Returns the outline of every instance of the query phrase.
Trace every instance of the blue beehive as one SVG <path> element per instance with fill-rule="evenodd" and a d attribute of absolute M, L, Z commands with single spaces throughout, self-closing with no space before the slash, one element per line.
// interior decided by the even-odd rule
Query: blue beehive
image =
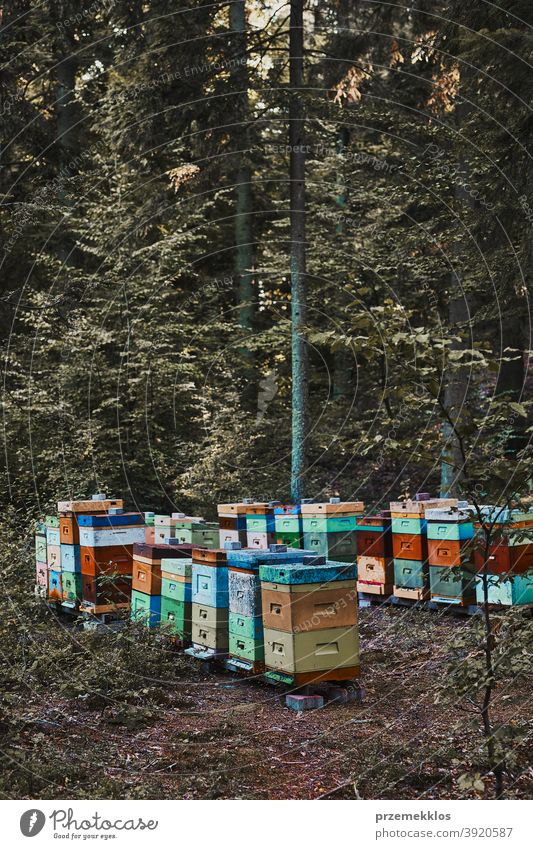
<path fill-rule="evenodd" d="M 245 549 L 237 550 L 228 550 L 227 555 L 227 562 L 229 567 L 245 568 L 245 569 L 258 572 L 260 566 L 265 564 L 286 563 L 299 563 L 303 562 L 305 557 L 314 555 L 310 550 L 292 548 L 287 550 L 287 546 L 271 546 L 270 549 L 260 550 L 249 550 Z"/>
<path fill-rule="evenodd" d="M 77 516 L 78 527 L 107 528 L 134 525 L 140 525 L 144 524 L 144 518 L 142 514 L 133 512 L 123 513 L 99 515 L 98 514 L 88 515 L 81 514 Z"/>
<path fill-rule="evenodd" d="M 63 571 L 77 572 L 81 572 L 80 551 L 80 546 L 76 544 L 66 544 L 62 543 L 60 547 L 61 559 L 61 566 Z"/>
<path fill-rule="evenodd" d="M 228 568 L 225 566 L 211 566 L 207 564 L 192 563 L 192 599 L 193 603 L 200 603 L 212 607 L 228 608 L 228 596 Z"/>
<path fill-rule="evenodd" d="M 356 579 L 357 568 L 355 563 L 328 561 L 314 565 L 310 561 L 299 564 L 276 564 L 260 566 L 260 578 L 262 582 L 285 584 L 321 584 L 333 581 L 352 580 Z"/>

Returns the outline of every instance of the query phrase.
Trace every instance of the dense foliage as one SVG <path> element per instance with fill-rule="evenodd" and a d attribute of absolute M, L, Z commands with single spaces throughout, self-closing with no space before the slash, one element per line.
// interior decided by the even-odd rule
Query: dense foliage
<path fill-rule="evenodd" d="M 288 256 L 287 7 L 271 2 L 248 3 L 245 37 L 232 32 L 228 5 L 184 3 L 174 12 L 163 2 L 96 2 L 83 9 L 74 3 L 9 0 L 2 7 L 2 284 L 4 353 L 4 416 L 8 495 L 17 505 L 52 502 L 59 496 L 107 488 L 146 508 L 176 505 L 212 513 L 217 499 L 249 494 L 286 496 L 290 463 L 290 368 Z M 429 3 L 372 4 L 339 2 L 310 5 L 306 15 L 306 69 L 310 414 L 308 492 L 360 493 L 367 501 L 420 488 L 438 489 L 447 415 L 459 423 L 471 448 L 492 433 L 492 401 L 502 394 L 511 404 L 501 446 L 509 465 L 527 442 L 531 196 L 526 64 L 531 51 L 527 3 Z M 235 217 L 239 202 L 247 204 L 254 249 L 247 253 Z M 251 257 L 252 300 L 244 300 L 238 278 Z M 252 187 L 247 197 L 240 182 L 248 172 Z"/>
<path fill-rule="evenodd" d="M 142 509 L 182 509 L 214 519 L 217 502 L 247 496 L 288 498 L 291 457 L 288 3 L 272 0 L 204 4 L 188 0 L 90 0 L 83 6 L 70 0 L 3 0 L 0 29 L 0 226 L 3 435 L 2 524 L 4 552 L 1 636 L 5 695 L 0 730 L 6 739 L 4 795 L 38 795 L 64 768 L 25 708 L 26 695 L 64 686 L 61 670 L 74 656 L 70 638 L 51 629 L 32 599 L 31 522 L 60 499 L 105 490 Z M 304 86 L 307 217 L 307 343 L 310 371 L 307 495 L 358 496 L 371 507 L 419 490 L 461 492 L 476 503 L 531 503 L 531 290 L 533 191 L 528 70 L 532 60 L 531 5 L 527 0 L 399 0 L 394 4 L 349 0 L 309 0 L 306 5 Z M 185 670 L 148 639 L 143 652 L 131 654 L 130 632 L 103 645 L 85 634 L 75 652 L 77 673 L 62 693 L 70 706 L 88 696 L 115 721 L 119 705 L 128 728 L 164 701 L 152 673 L 176 684 Z M 69 785 L 78 796 L 120 794 L 121 783 L 85 785 L 89 775 L 80 766 Z M 460 663 L 451 670 L 457 689 L 483 686 L 483 675 Z M 480 641 L 470 632 L 451 652 L 461 657 Z M 133 795 L 161 792 L 140 782 Z M 197 795 L 218 793 L 206 778 Z M 33 762 L 43 766 L 42 779 L 33 784 Z M 501 633 L 522 633 L 512 620 Z M 478 788 L 466 775 L 465 795 Z"/>

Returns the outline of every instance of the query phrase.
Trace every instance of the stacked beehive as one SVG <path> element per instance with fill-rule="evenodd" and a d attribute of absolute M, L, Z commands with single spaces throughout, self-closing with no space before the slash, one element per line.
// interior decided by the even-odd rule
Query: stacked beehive
<path fill-rule="evenodd" d="M 449 507 L 457 507 L 457 499 L 432 499 L 425 494 L 420 494 L 416 499 L 390 503 L 394 564 L 394 596 L 417 601 L 428 600 L 430 595 L 429 578 L 426 510 Z"/>
<path fill-rule="evenodd" d="M 192 592 L 192 557 L 172 558 L 161 558 L 161 626 L 167 633 L 176 638 L 184 645 L 189 644 L 192 638 L 192 618 L 191 614 Z"/>
<path fill-rule="evenodd" d="M 302 548 L 303 542 L 303 522 L 300 504 L 290 505 L 279 504 L 274 509 L 274 514 L 275 536 L 276 544 L 283 544 L 298 549 Z M 308 500 L 303 503 L 311 503 Z"/>
<path fill-rule="evenodd" d="M 151 545 L 155 545 L 155 514 L 152 510 L 144 513 L 145 529 L 145 543 Z"/>
<path fill-rule="evenodd" d="M 260 566 L 265 564 L 302 563 L 308 552 L 281 544 L 272 545 L 268 550 L 259 551 L 255 550 L 239 549 L 235 543 L 227 552 L 229 603 L 229 655 L 228 668 L 257 673 L 264 668 L 264 651 L 261 591 L 259 572 Z"/>
<path fill-rule="evenodd" d="M 134 524 L 143 520 L 138 514 L 124 514 L 122 501 L 118 499 L 106 499 L 104 494 L 97 494 L 86 500 L 58 502 L 58 515 L 46 517 L 45 522 L 37 524 L 36 533 L 37 592 L 53 601 L 62 603 L 64 607 L 77 608 L 84 599 L 84 576 L 89 573 L 93 579 L 97 570 L 82 567 L 89 557 L 85 548 L 92 549 L 94 540 L 81 540 L 79 534 L 94 530 L 97 523 L 96 516 L 100 519 L 100 528 L 111 529 L 114 524 Z M 89 592 L 92 604 L 94 593 Z M 109 554 L 106 548 L 101 555 Z M 93 560 L 98 560 L 93 551 Z"/>
<path fill-rule="evenodd" d="M 36 577 L 35 592 L 38 596 L 46 598 L 48 595 L 48 574 L 47 551 L 46 528 L 46 523 L 38 521 L 35 524 L 35 547 Z"/>
<path fill-rule="evenodd" d="M 222 549 L 198 549 L 194 548 L 192 554 L 192 648 L 185 650 L 192 656 L 206 659 L 227 656 L 229 642 L 228 633 L 228 582 L 227 551 Z"/>
<path fill-rule="evenodd" d="M 227 504 L 219 504 L 217 509 L 219 520 L 219 545 L 223 550 L 227 544 L 232 543 L 238 543 L 244 548 L 247 543 L 246 516 L 248 504 L 252 503 L 250 499 L 242 502 Z"/>
<path fill-rule="evenodd" d="M 475 583 L 473 557 L 473 549 L 474 527 L 470 510 L 466 505 L 459 508 L 431 508 L 426 510 L 430 596 L 433 602 L 467 607 L 475 601 Z"/>
<path fill-rule="evenodd" d="M 171 545 L 167 544 L 151 545 L 140 542 L 133 546 L 133 556 L 131 604 L 130 618 L 148 627 L 154 627 L 160 624 L 162 605 L 162 559 L 172 559 L 191 558 L 192 547 L 190 544 Z"/>
<path fill-rule="evenodd" d="M 70 517 L 63 515 L 61 519 L 62 533 L 74 540 L 79 539 L 82 602 L 80 609 L 97 615 L 121 608 L 129 608 L 131 592 L 132 568 L 132 554 L 134 544 L 145 541 L 144 516 L 137 512 L 123 512 L 123 502 L 94 499 L 94 510 L 87 509 L 91 502 L 69 502 L 73 513 Z"/>
<path fill-rule="evenodd" d="M 303 540 L 304 548 L 310 550 L 316 555 L 321 555 L 336 561 L 355 563 L 357 555 L 356 523 L 357 517 L 361 516 L 364 510 L 364 502 L 341 502 L 339 498 L 331 498 L 327 503 L 301 503 L 301 509 L 303 528 Z"/>
<path fill-rule="evenodd" d="M 260 566 L 260 574 L 264 632 L 265 662 L 268 679 L 300 686 L 322 680 L 347 680 L 359 676 L 359 645 L 357 623 L 356 565 L 342 562 L 329 562 L 323 557 L 306 556 L 301 564 L 272 564 Z"/>
<path fill-rule="evenodd" d="M 47 516 L 45 520 L 46 538 L 48 597 L 51 600 L 61 602 L 63 601 L 60 537 L 59 520 L 59 516 Z"/>
<path fill-rule="evenodd" d="M 528 513 L 496 507 L 482 508 L 484 522 L 494 525 L 494 540 L 489 548 L 487 562 L 487 583 L 489 604 L 506 605 L 521 605 L 533 603 L 533 511 Z M 476 587 L 476 598 L 478 603 L 484 604 L 484 587 L 481 575 L 484 571 L 485 556 L 484 547 L 484 537 L 480 526 L 476 522 L 477 544 L 474 555 L 474 561 L 478 576 Z"/>
<path fill-rule="evenodd" d="M 219 543 L 219 523 L 207 522 L 201 517 L 192 517 L 182 513 L 174 513 L 170 516 L 158 515 L 154 517 L 155 533 L 155 545 L 168 544 L 176 545 L 187 544 L 195 547 L 210 548 L 216 548 Z"/>
<path fill-rule="evenodd" d="M 266 550 L 276 542 L 274 509 L 280 503 L 276 501 L 272 501 L 265 503 L 251 503 L 247 504 L 246 520 L 247 540 L 247 548 Z"/>
<path fill-rule="evenodd" d="M 392 594 L 394 582 L 394 566 L 392 546 L 392 535 L 390 511 L 384 511 L 377 515 L 364 516 L 357 518 L 357 564 L 358 592 L 388 596 Z"/>

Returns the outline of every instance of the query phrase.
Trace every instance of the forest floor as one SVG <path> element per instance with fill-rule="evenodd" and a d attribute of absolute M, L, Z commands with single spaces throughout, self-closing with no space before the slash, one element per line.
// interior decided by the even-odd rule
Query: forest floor
<path fill-rule="evenodd" d="M 470 797 L 459 778 L 464 773 L 484 772 L 479 716 L 464 712 L 449 693 L 444 701 L 435 701 L 441 686 L 448 642 L 456 630 L 471 627 L 471 620 L 442 614 L 375 606 L 359 611 L 362 646 L 362 683 L 367 693 L 362 703 L 330 704 L 319 710 L 298 714 L 286 708 L 280 691 L 260 681 L 242 680 L 226 672 L 203 673 L 193 661 L 180 655 L 175 659 L 184 665 L 184 673 L 165 701 L 140 721 L 129 721 L 127 711 L 91 710 L 51 691 L 32 694 L 26 705 L 26 718 L 34 736 L 38 728 L 40 753 L 26 763 L 39 777 L 39 795 L 43 798 L 205 798 L 304 799 L 328 798 L 441 799 Z M 494 714 L 497 723 L 519 721 L 533 725 L 527 694 L 512 686 L 496 694 Z M 518 747 L 508 792 L 512 798 L 530 798 L 533 790 L 533 770 L 527 766 L 527 748 Z M 484 779 L 484 791 L 470 791 L 479 798 L 492 796 L 491 779 Z"/>

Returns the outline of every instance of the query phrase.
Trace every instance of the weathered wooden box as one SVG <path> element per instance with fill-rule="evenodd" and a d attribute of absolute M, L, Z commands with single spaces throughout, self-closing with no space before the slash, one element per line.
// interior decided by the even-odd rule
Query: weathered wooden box
<path fill-rule="evenodd" d="M 45 535 L 39 534 L 35 536 L 35 559 L 37 563 L 47 564 L 47 544 Z"/>
<path fill-rule="evenodd" d="M 463 597 L 467 596 L 471 599 L 475 592 L 476 578 L 474 574 L 461 567 L 433 566 L 430 565 L 429 572 L 430 589 L 432 598 L 442 596 L 449 598 L 456 597 Z"/>
<path fill-rule="evenodd" d="M 182 601 L 166 596 L 161 596 L 161 602 L 160 625 L 163 630 L 173 636 L 177 636 L 182 640 L 186 642 L 191 641 L 192 631 L 191 604 L 190 601 Z"/>
<path fill-rule="evenodd" d="M 131 596 L 131 606 L 130 615 L 132 620 L 147 627 L 155 627 L 160 624 L 161 614 L 161 596 L 155 595 L 149 595 L 133 589 Z"/>
<path fill-rule="evenodd" d="M 81 573 L 62 571 L 62 593 L 63 601 L 79 604 L 82 599 L 82 577 Z"/>
<path fill-rule="evenodd" d="M 133 547 L 114 546 L 93 548 L 89 546 L 80 546 L 80 567 L 83 574 L 94 576 L 104 574 L 131 575 L 133 558 L 132 553 Z"/>
<path fill-rule="evenodd" d="M 115 576 L 102 575 L 92 576 L 82 573 L 82 595 L 83 601 L 96 606 L 105 606 L 124 605 L 130 603 L 131 591 L 131 578 L 123 576 L 113 577 Z"/>
<path fill-rule="evenodd" d="M 357 622 L 357 588 L 343 586 L 346 582 L 338 581 L 336 588 L 322 589 L 319 583 L 310 593 L 277 591 L 262 588 L 263 624 L 267 628 L 296 633 L 304 631 L 354 626 Z"/>
<path fill-rule="evenodd" d="M 265 654 L 263 638 L 257 639 L 250 637 L 245 637 L 240 634 L 229 631 L 229 655 L 254 662 L 259 662 L 264 661 Z"/>
<path fill-rule="evenodd" d="M 221 652 L 227 652 L 229 645 L 229 637 L 227 625 L 216 628 L 208 627 L 201 623 L 193 621 L 192 628 L 192 641 L 194 645 L 199 646 L 205 649 L 215 649 Z"/>
<path fill-rule="evenodd" d="M 357 576 L 359 581 L 365 581 L 375 583 L 390 584 L 394 584 L 394 562 L 391 558 L 362 555 L 364 556 L 358 556 L 357 563 Z"/>
<path fill-rule="evenodd" d="M 77 513 L 69 516 L 59 516 L 60 544 L 79 544 L 79 530 Z"/>
<path fill-rule="evenodd" d="M 256 639 L 262 638 L 263 630 L 263 623 L 261 613 L 257 616 L 244 616 L 240 614 L 229 612 L 228 621 L 228 628 L 229 632 L 241 636 L 245 638 Z"/>
<path fill-rule="evenodd" d="M 266 582 L 282 584 L 320 584 L 330 581 L 355 580 L 357 575 L 356 565 L 332 561 L 328 561 L 324 564 L 314 565 L 306 563 L 261 565 L 260 570 L 261 583 Z"/>
<path fill-rule="evenodd" d="M 213 629 L 218 630 L 223 629 L 228 630 L 229 612 L 227 608 L 218 607 L 192 602 L 192 622 Z"/>
<path fill-rule="evenodd" d="M 395 559 L 404 559 L 412 561 L 426 561 L 428 554 L 428 543 L 427 539 L 424 535 L 416 534 L 399 534 L 393 533 L 392 537 L 393 541 L 393 554 Z"/>
<path fill-rule="evenodd" d="M 208 564 L 193 564 L 192 569 L 192 601 L 201 604 L 214 607 L 228 608 L 229 603 L 228 582 L 228 568 L 224 566 L 211 566 Z"/>
<path fill-rule="evenodd" d="M 137 562 L 134 558 L 132 572 L 132 589 L 139 592 L 149 595 L 161 595 L 161 568 L 159 564 L 153 564 L 149 565 Z"/>
<path fill-rule="evenodd" d="M 256 616 L 261 610 L 261 587 L 259 576 L 255 573 L 245 573 L 229 568 L 228 575 L 229 610 L 234 613 L 244 616 Z"/>
<path fill-rule="evenodd" d="M 76 572 L 81 572 L 80 546 L 76 544 L 61 544 L 60 551 L 61 567 L 63 571 Z"/>
<path fill-rule="evenodd" d="M 61 571 L 61 549 L 59 544 L 55 545 L 47 544 L 47 564 L 48 568 L 57 571 Z"/>
<path fill-rule="evenodd" d="M 145 538 L 145 531 L 144 526 L 124 526 L 115 528 L 79 528 L 79 533 L 80 545 L 90 547 L 125 546 L 130 546 L 136 544 L 144 544 Z"/>
<path fill-rule="evenodd" d="M 63 597 L 62 584 L 62 572 L 51 569 L 48 572 L 48 596 L 50 600 L 61 601 Z"/>
<path fill-rule="evenodd" d="M 394 559 L 394 581 L 395 587 L 415 588 L 428 586 L 429 576 L 429 568 L 426 562 L 419 560 L 409 560 L 401 559 Z"/>
<path fill-rule="evenodd" d="M 166 577 L 166 573 L 161 573 L 161 595 L 166 598 L 169 598 L 182 603 L 186 602 L 190 603 L 192 600 L 192 584 L 190 580 L 185 578 L 175 579 Z"/>
<path fill-rule="evenodd" d="M 265 628 L 264 633 L 265 657 L 265 665 L 271 669 L 284 671 L 288 673 L 303 673 L 335 669 L 339 671 L 339 678 L 343 677 L 340 668 L 359 666 L 359 639 L 357 626 L 346 628 L 334 628 L 315 631 L 308 631 L 295 634 Z"/>

